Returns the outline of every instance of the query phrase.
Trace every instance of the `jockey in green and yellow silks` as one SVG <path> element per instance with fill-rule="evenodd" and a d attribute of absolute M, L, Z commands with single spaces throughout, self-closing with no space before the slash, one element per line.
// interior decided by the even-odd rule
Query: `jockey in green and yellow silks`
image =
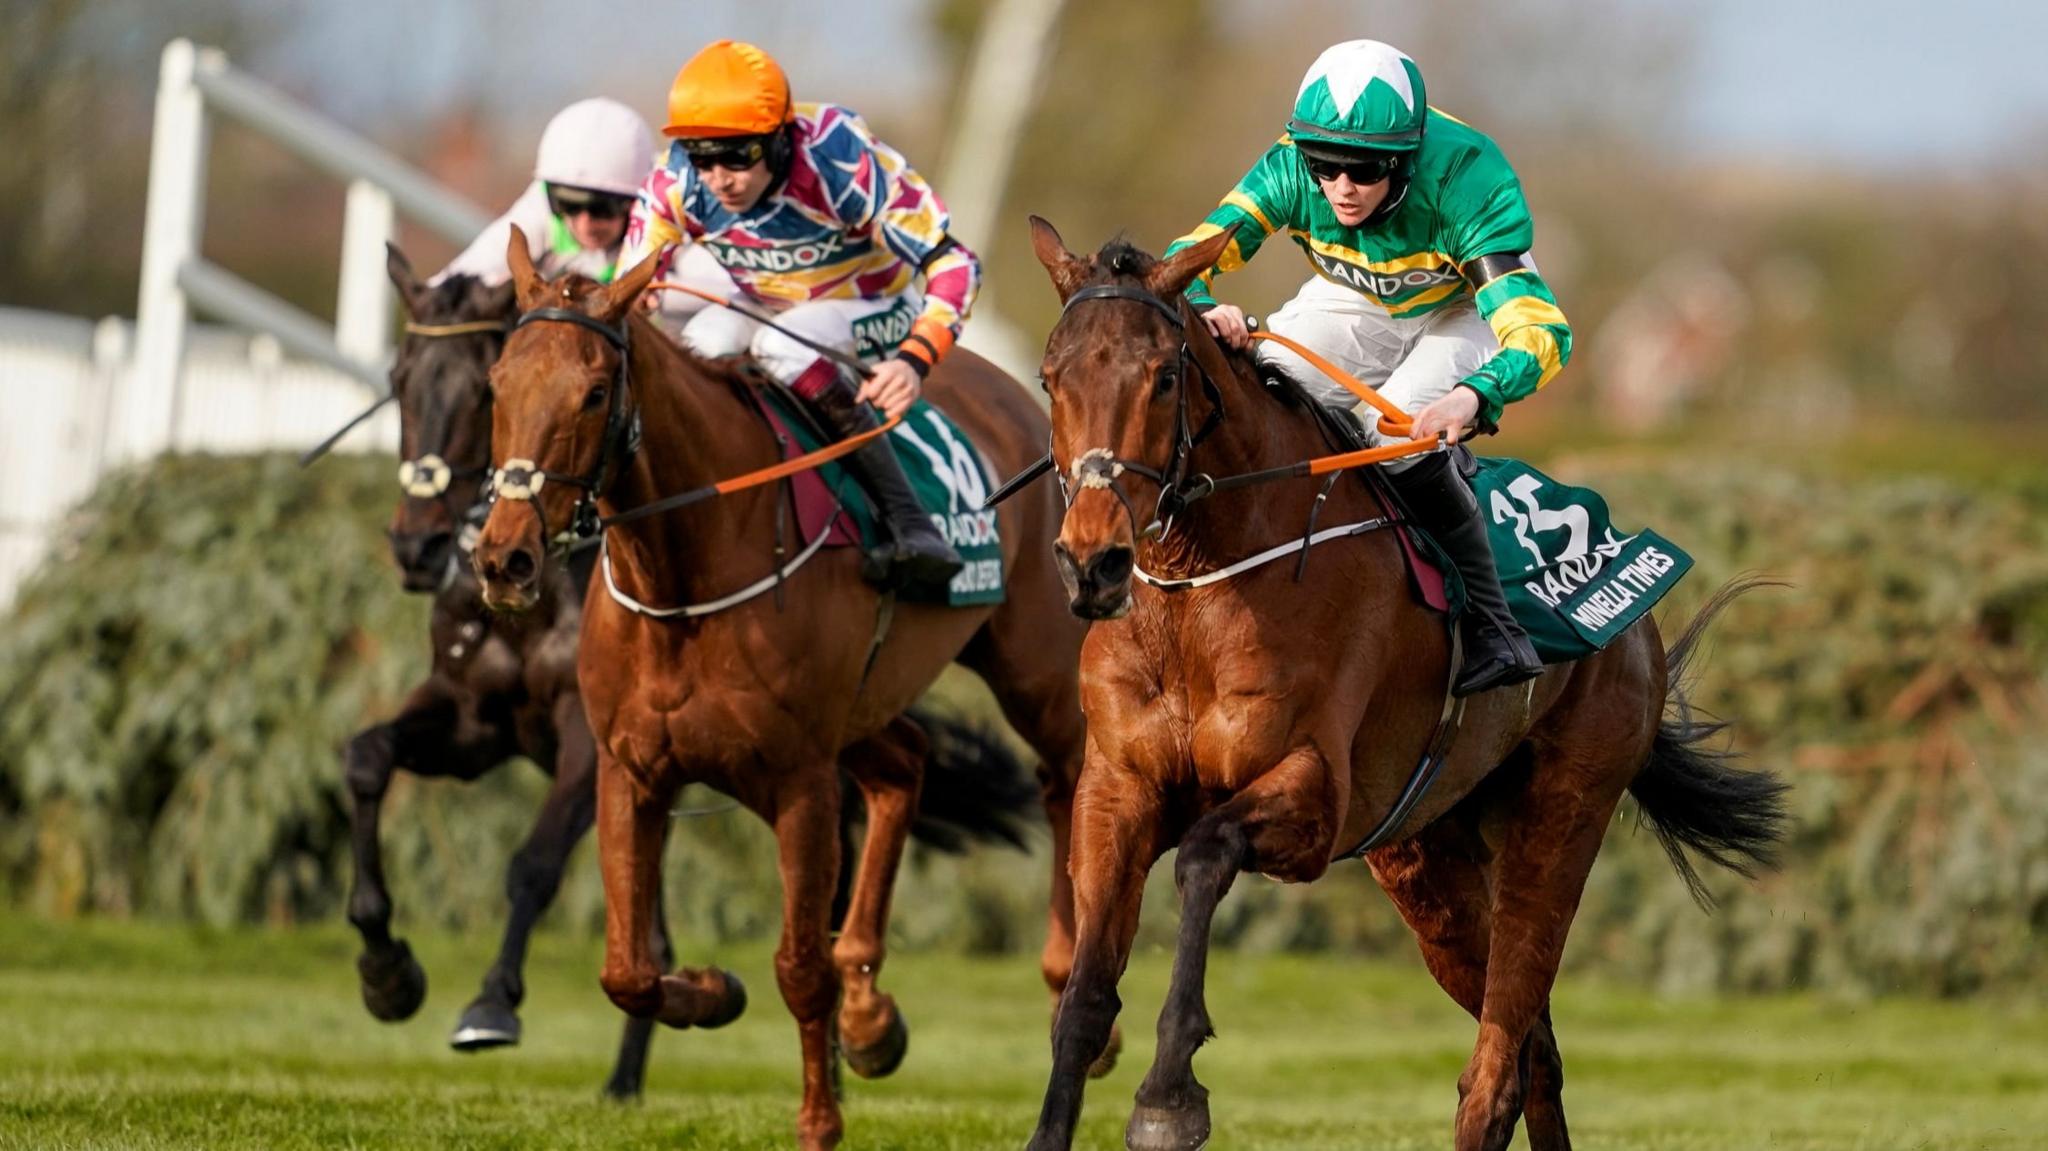
<path fill-rule="evenodd" d="M 1495 424 L 1506 406 L 1533 393 L 1556 375 L 1572 354 L 1572 331 L 1529 255 L 1534 230 L 1518 178 L 1497 146 L 1483 133 L 1429 106 L 1420 69 L 1405 53 L 1378 41 L 1356 40 L 1332 46 L 1315 61 L 1302 82 L 1286 131 L 1195 230 L 1168 248 L 1168 254 L 1236 224 L 1235 237 L 1215 267 L 1187 289 L 1214 334 L 1240 347 L 1248 340 L 1244 313 L 1212 297 L 1214 276 L 1245 264 L 1273 234 L 1283 233 L 1301 248 L 1316 273 L 1270 321 L 1268 327 L 1321 353 L 1414 416 L 1414 436 L 1460 439 L 1475 422 Z M 1506 607 L 1476 499 L 1448 453 L 1398 460 L 1387 469 L 1407 506 L 1456 561 L 1468 592 L 1465 665 L 1455 689 L 1462 695 L 1523 681 L 1541 672 L 1541 663 Z M 1260 356 L 1286 370 L 1327 406 L 1350 408 L 1355 398 L 1290 353 L 1268 342 Z"/>

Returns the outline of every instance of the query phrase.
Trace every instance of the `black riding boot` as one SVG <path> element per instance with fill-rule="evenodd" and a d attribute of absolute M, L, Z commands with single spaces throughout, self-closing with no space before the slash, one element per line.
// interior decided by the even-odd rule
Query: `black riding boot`
<path fill-rule="evenodd" d="M 1466 608 L 1461 623 L 1464 646 L 1464 666 L 1452 690 L 1458 697 L 1522 682 L 1539 675 L 1544 668 L 1523 630 L 1509 613 L 1476 497 L 1456 466 L 1453 452 L 1427 456 L 1406 470 L 1387 472 L 1417 523 L 1441 544 L 1459 570 L 1466 592 Z"/>
<path fill-rule="evenodd" d="M 872 498 L 893 539 L 869 552 L 868 578 L 881 586 L 896 589 L 943 589 L 964 566 L 958 555 L 935 527 L 913 492 L 885 435 L 872 440 L 842 460 Z M 856 401 L 856 390 L 843 373 L 835 373 L 831 382 L 810 399 L 835 438 L 844 439 L 876 427 L 879 421 L 870 406 Z"/>

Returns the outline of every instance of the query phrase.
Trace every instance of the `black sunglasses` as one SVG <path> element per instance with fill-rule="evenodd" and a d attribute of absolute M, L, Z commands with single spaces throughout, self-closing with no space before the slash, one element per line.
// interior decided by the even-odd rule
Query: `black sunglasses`
<path fill-rule="evenodd" d="M 1387 179 L 1401 167 L 1402 157 L 1396 153 L 1379 152 L 1375 153 L 1362 153 L 1354 157 L 1340 159 L 1303 153 L 1303 158 L 1310 173 L 1318 181 L 1331 182 L 1348 175 L 1352 183 L 1362 186 L 1377 184 Z"/>
<path fill-rule="evenodd" d="M 596 220 L 610 221 L 622 218 L 630 211 L 634 197 L 579 190 L 550 188 L 549 203 L 551 211 L 566 219 L 583 213 Z"/>
<path fill-rule="evenodd" d="M 731 171 L 745 171 L 764 161 L 768 150 L 764 139 L 760 137 L 733 138 L 684 139 L 683 147 L 691 165 L 700 172 L 716 166 Z"/>

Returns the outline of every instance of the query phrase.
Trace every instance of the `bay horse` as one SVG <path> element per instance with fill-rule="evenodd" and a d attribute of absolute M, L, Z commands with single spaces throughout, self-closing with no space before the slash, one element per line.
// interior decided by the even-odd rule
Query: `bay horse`
<path fill-rule="evenodd" d="M 347 913 L 365 943 L 357 964 L 365 1006 L 380 1021 L 411 1018 L 425 999 L 426 975 L 406 942 L 390 933 L 392 904 L 383 873 L 378 833 L 381 804 L 395 771 L 472 781 L 523 755 L 553 778 L 530 834 L 511 858 L 505 885 L 510 910 L 499 951 L 475 999 L 463 1010 L 449 1041 L 457 1050 L 478 1051 L 519 1042 L 524 961 L 532 928 L 556 896 L 570 854 L 594 822 L 596 756 L 575 674 L 575 653 L 590 562 L 552 569 L 540 585 L 535 609 L 512 617 L 488 611 L 461 544 L 489 468 L 488 375 L 514 319 L 511 284 L 492 287 L 460 275 L 431 286 L 419 281 L 401 252 L 391 247 L 386 264 L 408 322 L 390 378 L 401 419 L 401 493 L 387 533 L 407 591 L 432 595 L 432 669 L 390 720 L 368 726 L 348 741 L 345 757 L 351 811 L 354 876 Z M 641 1091 L 652 1028 L 648 1021 L 628 1018 L 606 1094 L 628 1099 Z M 656 951 L 669 953 L 665 924 L 658 911 L 650 929 Z"/>
<path fill-rule="evenodd" d="M 608 909 L 603 988 L 629 1014 L 683 1028 L 729 1022 L 745 1004 L 732 975 L 712 967 L 671 972 L 648 948 L 668 806 L 682 784 L 702 781 L 734 797 L 775 829 L 785 917 L 775 963 L 778 987 L 798 1026 L 804 1067 L 799 1142 L 808 1149 L 834 1147 L 844 1130 L 833 1077 L 835 1034 L 856 1074 L 886 1074 L 898 1062 L 908 1033 L 893 997 L 877 989 L 890 899 L 907 823 L 919 806 L 922 734 L 902 713 L 952 660 L 987 679 L 1011 725 L 1038 751 L 1054 847 L 1051 927 L 1040 965 L 1055 995 L 1065 984 L 1072 942 L 1065 862 L 1069 798 L 1084 744 L 1076 672 L 1083 625 L 1069 615 L 1049 553 L 1059 514 L 1049 495 L 1023 499 L 1000 511 L 1007 599 L 998 607 L 955 608 L 886 601 L 861 579 L 858 549 L 821 550 L 800 566 L 780 564 L 776 486 L 766 484 L 602 530 L 609 577 L 587 596 L 578 673 L 598 751 L 598 835 Z M 508 253 L 522 316 L 492 374 L 496 500 L 474 553 L 488 603 L 509 611 L 539 602 L 549 548 L 563 529 L 772 465 L 781 458 L 775 437 L 753 409 L 741 365 L 699 360 L 650 325 L 636 304 L 654 277 L 658 253 L 605 286 L 575 276 L 550 284 L 538 278 L 516 229 Z M 973 353 L 956 349 L 933 375 L 928 393 L 1002 472 L 1022 465 L 1046 438 L 1045 414 L 1019 385 Z M 841 765 L 865 797 L 869 822 L 842 934 L 829 938 L 828 903 L 840 865 Z M 749 586 L 779 590 L 698 615 L 656 619 L 621 602 L 677 607 L 731 599 Z"/>
<path fill-rule="evenodd" d="M 1107 1040 L 1150 866 L 1172 848 L 1182 917 L 1154 1064 L 1138 1089 L 1125 1143 L 1141 1151 L 1199 1148 L 1211 1134 L 1206 1088 L 1193 1077 L 1192 1056 L 1212 1032 L 1203 987 L 1213 912 L 1240 872 L 1306 882 L 1359 851 L 1414 933 L 1432 976 L 1480 1024 L 1476 1048 L 1460 1078 L 1454 1142 L 1459 1151 L 1502 1151 L 1524 1115 L 1533 1151 L 1568 1148 L 1560 1058 L 1547 1006 L 1557 964 L 1589 870 L 1622 793 L 1632 793 L 1684 879 L 1703 895 L 1685 848 L 1744 873 L 1767 861 L 1781 833 L 1783 784 L 1770 772 L 1737 770 L 1698 745 L 1718 727 L 1692 719 L 1680 673 L 1703 627 L 1743 584 L 1719 590 L 1668 652 L 1647 615 L 1602 651 L 1522 685 L 1469 698 L 1434 782 L 1418 802 L 1410 794 L 1446 709 L 1454 649 L 1444 620 L 1412 598 L 1394 531 L 1359 534 L 1314 550 L 1305 563 L 1270 564 L 1196 589 L 1166 591 L 1148 581 L 1196 578 L 1302 535 L 1323 491 L 1323 523 L 1362 523 L 1386 515 L 1367 483 L 1272 477 L 1269 485 L 1207 483 L 1306 460 L 1329 451 L 1311 412 L 1269 392 L 1249 357 L 1222 349 L 1181 293 L 1232 239 L 1226 231 L 1160 261 L 1118 240 L 1088 259 L 1069 253 L 1050 224 L 1032 217 L 1033 247 L 1064 303 L 1041 364 L 1052 403 L 1051 464 L 1072 493 L 1055 546 L 1073 612 L 1095 621 L 1081 655 L 1088 752 L 1075 797 L 1072 865 L 1078 931 L 1073 970 L 1057 1016 L 1049 1085 L 1030 1149 L 1069 1148 L 1082 1101 L 1083 1071 Z M 1138 510 L 1163 493 L 1159 530 L 1141 530 Z"/>

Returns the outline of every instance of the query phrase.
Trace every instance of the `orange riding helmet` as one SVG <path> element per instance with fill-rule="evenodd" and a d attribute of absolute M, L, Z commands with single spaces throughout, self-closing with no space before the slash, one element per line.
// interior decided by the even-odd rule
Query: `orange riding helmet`
<path fill-rule="evenodd" d="M 668 100 L 668 122 L 662 132 L 669 137 L 706 137 L 759 136 L 774 132 L 795 118 L 789 84 L 781 67 L 764 51 L 753 44 L 721 39 L 705 47 L 681 68 L 672 85 Z"/>

